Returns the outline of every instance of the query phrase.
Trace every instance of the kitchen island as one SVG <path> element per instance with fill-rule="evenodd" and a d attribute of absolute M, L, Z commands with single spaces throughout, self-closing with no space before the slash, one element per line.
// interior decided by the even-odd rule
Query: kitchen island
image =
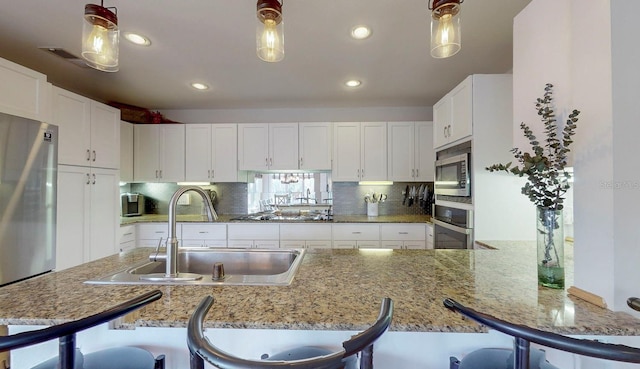
<path fill-rule="evenodd" d="M 165 294 L 162 299 L 142 309 L 116 324 L 114 328 L 129 329 L 140 327 L 184 328 L 195 307 L 205 295 L 214 295 L 215 303 L 205 320 L 205 328 L 274 330 L 283 331 L 359 331 L 369 326 L 376 318 L 382 298 L 389 297 L 395 302 L 395 310 L 390 331 L 416 334 L 425 332 L 468 333 L 486 332 L 483 328 L 447 310 L 442 304 L 443 299 L 449 297 L 476 309 L 516 323 L 565 334 L 596 336 L 640 336 L 640 320 L 622 312 L 614 312 L 568 296 L 565 291 L 537 287 L 536 281 L 535 248 L 530 242 L 486 243 L 497 250 L 308 250 L 291 286 L 202 286 L 88 285 L 83 282 L 147 258 L 152 249 L 137 249 L 0 288 L 0 324 L 12 326 L 23 325 L 52 325 L 94 314 L 137 295 L 157 288 Z M 571 244 L 567 248 L 567 287 L 573 283 Z"/>

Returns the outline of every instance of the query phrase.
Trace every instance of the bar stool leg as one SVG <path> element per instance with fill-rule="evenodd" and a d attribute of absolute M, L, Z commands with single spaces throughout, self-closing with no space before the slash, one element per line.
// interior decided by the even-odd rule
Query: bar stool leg
<path fill-rule="evenodd" d="M 517 336 L 514 340 L 514 369 L 529 369 L 530 367 L 529 363 L 530 349 L 530 342 Z"/>
<path fill-rule="evenodd" d="M 197 354 L 195 353 L 190 350 L 190 369 L 204 369 L 204 359 Z"/>
<path fill-rule="evenodd" d="M 371 344 L 363 349 L 361 352 L 360 369 L 373 369 L 373 344 Z"/>

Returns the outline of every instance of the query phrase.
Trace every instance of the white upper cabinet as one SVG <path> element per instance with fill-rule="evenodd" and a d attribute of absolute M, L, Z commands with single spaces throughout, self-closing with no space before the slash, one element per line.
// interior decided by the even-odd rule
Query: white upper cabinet
<path fill-rule="evenodd" d="M 50 122 L 50 100 L 51 86 L 47 81 L 46 75 L 40 73 L 24 67 L 4 59 L 0 59 L 0 112 L 35 120 L 39 121 Z"/>
<path fill-rule="evenodd" d="M 261 123 L 257 124 L 238 124 L 238 157 L 240 170 L 287 170 L 298 169 L 298 123 Z"/>
<path fill-rule="evenodd" d="M 58 160 L 60 164 L 74 165 L 118 169 L 120 165 L 120 111 L 117 109 L 54 86 L 52 90 L 53 94 L 53 123 L 59 127 L 59 151 Z"/>
<path fill-rule="evenodd" d="M 133 153 L 134 145 L 134 128 L 132 123 L 121 121 L 120 124 L 120 181 L 129 182 L 133 181 L 133 164 L 134 151 Z"/>
<path fill-rule="evenodd" d="M 387 180 L 387 126 L 386 122 L 341 122 L 334 125 L 332 181 L 366 181 Z"/>
<path fill-rule="evenodd" d="M 184 181 L 185 175 L 185 125 L 181 124 L 135 124 L 134 129 L 134 180 L 138 182 L 175 182 Z"/>
<path fill-rule="evenodd" d="M 434 162 L 435 154 L 433 148 L 433 127 L 432 122 L 388 122 L 388 179 L 394 181 L 434 181 Z"/>
<path fill-rule="evenodd" d="M 434 148 L 438 148 L 461 140 L 470 137 L 473 132 L 473 76 L 469 76 L 433 106 L 434 126 Z"/>
<path fill-rule="evenodd" d="M 332 146 L 332 127 L 330 122 L 315 122 L 313 123 L 298 123 L 299 138 L 298 142 L 299 148 L 299 169 L 310 170 L 331 170 Z"/>
<path fill-rule="evenodd" d="M 234 182 L 238 182 L 237 149 L 237 124 L 189 124 L 185 126 L 185 181 Z"/>

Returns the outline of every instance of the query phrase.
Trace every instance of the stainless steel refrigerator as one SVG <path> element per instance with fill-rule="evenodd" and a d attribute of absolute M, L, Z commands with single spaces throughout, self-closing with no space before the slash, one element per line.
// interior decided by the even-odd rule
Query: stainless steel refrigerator
<path fill-rule="evenodd" d="M 55 266 L 56 212 L 57 155 L 58 128 L 53 125 L 0 113 L 0 286 L 51 271 Z"/>

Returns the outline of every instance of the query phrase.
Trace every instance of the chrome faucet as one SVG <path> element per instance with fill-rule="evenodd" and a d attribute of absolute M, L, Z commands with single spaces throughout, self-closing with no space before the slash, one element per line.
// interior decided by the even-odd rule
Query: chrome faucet
<path fill-rule="evenodd" d="M 177 202 L 181 195 L 189 191 L 193 191 L 197 193 L 202 197 L 209 221 L 212 222 L 218 219 L 218 216 L 208 195 L 200 187 L 194 186 L 188 186 L 178 189 L 172 196 L 169 203 L 169 214 L 168 223 L 169 221 L 168 237 L 166 249 L 166 271 L 165 278 L 170 279 L 179 279 L 178 262 L 178 241 L 176 237 L 176 208 Z M 185 276 L 185 278 L 193 279 L 197 279 L 197 277 L 193 277 Z"/>

